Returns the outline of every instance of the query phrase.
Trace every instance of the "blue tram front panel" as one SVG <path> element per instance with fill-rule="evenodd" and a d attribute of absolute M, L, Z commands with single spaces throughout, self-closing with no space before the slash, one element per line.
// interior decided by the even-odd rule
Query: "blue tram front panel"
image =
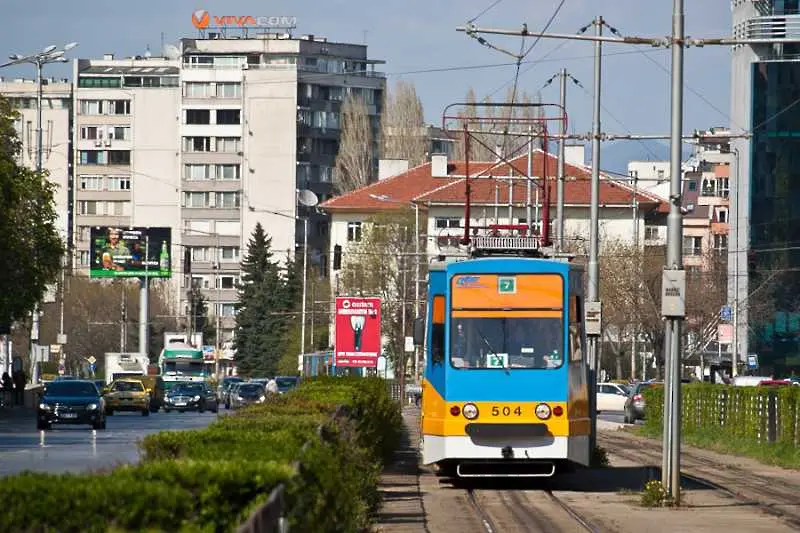
<path fill-rule="evenodd" d="M 432 267 L 429 278 L 425 380 L 423 384 L 422 416 L 423 458 L 426 464 L 450 460 L 489 459 L 532 459 L 567 460 L 588 465 L 590 424 L 586 365 L 583 347 L 585 343 L 581 316 L 582 272 L 574 266 L 564 262 L 521 258 L 471 259 Z"/>

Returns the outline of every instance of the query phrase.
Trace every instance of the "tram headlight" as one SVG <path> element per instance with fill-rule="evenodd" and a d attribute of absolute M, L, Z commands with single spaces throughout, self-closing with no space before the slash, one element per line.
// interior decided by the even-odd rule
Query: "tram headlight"
<path fill-rule="evenodd" d="M 479 413 L 477 406 L 471 403 L 468 403 L 463 406 L 462 410 L 463 416 L 469 420 L 473 420 L 477 418 Z"/>
<path fill-rule="evenodd" d="M 546 404 L 542 403 L 537 405 L 535 409 L 535 413 L 538 418 L 542 420 L 546 420 L 550 418 L 551 414 L 551 408 Z"/>

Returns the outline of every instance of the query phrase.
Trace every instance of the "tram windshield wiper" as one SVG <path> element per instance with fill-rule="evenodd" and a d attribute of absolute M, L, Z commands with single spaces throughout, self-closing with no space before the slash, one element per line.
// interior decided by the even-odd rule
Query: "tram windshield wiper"
<path fill-rule="evenodd" d="M 480 329 L 476 327 L 476 331 L 481 339 L 486 345 L 489 350 L 489 353 L 497 356 L 498 352 L 492 347 L 487 338 L 483 334 Z M 507 366 L 504 358 L 502 358 L 504 370 L 508 370 L 509 367 Z"/>

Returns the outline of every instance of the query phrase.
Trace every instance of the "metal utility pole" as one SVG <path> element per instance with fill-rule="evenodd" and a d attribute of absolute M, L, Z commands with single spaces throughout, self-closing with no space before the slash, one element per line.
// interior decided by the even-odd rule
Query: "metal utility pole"
<path fill-rule="evenodd" d="M 148 333 L 149 309 L 149 262 L 150 258 L 149 237 L 149 233 L 145 237 L 145 276 L 140 279 L 140 295 L 139 330 L 139 353 L 149 357 L 149 337 Z"/>
<path fill-rule="evenodd" d="M 589 407 L 592 414 L 596 412 L 597 371 L 599 364 L 599 341 L 602 331 L 601 306 L 599 288 L 599 204 L 600 172 L 601 94 L 602 42 L 598 39 L 594 44 L 594 90 L 592 136 L 592 167 L 590 213 L 590 237 L 588 267 L 588 284 L 586 308 L 587 316 L 586 325 L 587 331 L 589 374 Z M 592 424 L 590 450 L 594 449 L 596 441 L 596 416 L 591 416 Z M 596 37 L 601 37 L 604 20 L 599 15 L 594 21 Z"/>
<path fill-rule="evenodd" d="M 419 216 L 419 206 L 415 202 L 414 206 L 415 214 L 415 246 L 414 250 L 415 254 L 415 290 L 414 297 L 415 321 L 420 318 L 420 240 L 419 225 L 420 221 Z M 415 346 L 415 384 L 420 385 L 422 373 L 421 370 L 421 355 L 419 346 Z"/>
<path fill-rule="evenodd" d="M 532 170 L 533 148 L 533 141 L 532 126 L 529 126 L 528 131 L 527 170 L 526 193 L 526 217 L 528 232 L 529 235 L 533 233 L 532 207 Z M 547 159 L 547 154 L 545 153 L 543 158 Z"/>
<path fill-rule="evenodd" d="M 305 344 L 306 338 L 305 334 L 306 316 L 307 284 L 307 272 L 308 250 L 308 218 L 303 216 L 303 262 L 302 285 L 301 321 L 301 340 L 300 347 L 301 357 L 305 356 Z"/>
<path fill-rule="evenodd" d="M 634 172 L 632 177 L 633 179 L 632 207 L 633 229 L 634 249 L 637 257 L 640 252 L 639 243 L 638 201 L 638 172 Z M 631 367 L 630 374 L 631 380 L 635 380 L 636 376 L 638 328 L 634 321 L 634 329 L 631 342 Z M 640 257 L 638 264 L 641 273 L 642 262 Z M 638 304 L 640 294 L 637 289 L 636 299 Z"/>
<path fill-rule="evenodd" d="M 733 336 L 732 353 L 732 377 L 736 377 L 738 373 L 739 351 L 738 339 L 739 319 L 739 256 L 741 247 L 739 240 L 740 204 L 738 191 L 740 190 L 739 183 L 739 152 L 737 147 L 730 151 L 734 154 L 736 175 L 735 179 L 735 183 L 737 194 L 735 199 L 736 215 L 734 222 L 734 242 L 735 246 L 734 253 L 734 295 L 732 307 Z"/>
<path fill-rule="evenodd" d="M 665 338 L 666 371 L 665 384 L 665 415 L 663 449 L 662 482 L 673 502 L 680 503 L 680 473 L 681 353 L 681 328 L 685 310 L 684 304 L 686 284 L 682 255 L 681 172 L 683 109 L 684 47 L 684 0 L 673 0 L 671 88 L 670 191 L 670 211 L 668 217 L 667 261 L 662 284 L 662 314 L 666 317 Z M 681 300 L 676 305 L 675 299 Z"/>
<path fill-rule="evenodd" d="M 564 248 L 564 230 L 565 176 L 565 152 L 567 128 L 566 120 L 561 122 L 561 133 L 562 137 L 559 141 L 558 150 L 557 185 L 556 193 L 557 197 L 556 214 L 557 223 L 556 232 L 557 232 L 556 247 L 557 251 L 561 252 Z M 566 114 L 566 83 L 568 74 L 566 68 L 562 68 L 560 75 L 560 106 Z"/>
<path fill-rule="evenodd" d="M 125 352 L 127 347 L 126 338 L 127 340 L 127 325 L 126 302 L 127 297 L 126 288 L 123 282 L 122 286 L 121 301 L 121 309 L 120 332 L 120 352 Z"/>

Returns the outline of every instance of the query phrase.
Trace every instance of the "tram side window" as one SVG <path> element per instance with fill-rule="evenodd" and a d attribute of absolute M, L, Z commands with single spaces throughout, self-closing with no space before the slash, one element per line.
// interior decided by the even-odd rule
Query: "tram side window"
<path fill-rule="evenodd" d="M 581 297 L 576 295 L 570 298 L 570 316 L 569 333 L 570 359 L 573 361 L 582 361 L 584 352 L 582 329 L 583 315 L 582 302 Z"/>
<path fill-rule="evenodd" d="M 445 299 L 443 295 L 434 295 L 433 300 L 431 323 L 431 329 L 430 350 L 432 363 L 437 364 L 443 364 L 445 357 Z"/>

